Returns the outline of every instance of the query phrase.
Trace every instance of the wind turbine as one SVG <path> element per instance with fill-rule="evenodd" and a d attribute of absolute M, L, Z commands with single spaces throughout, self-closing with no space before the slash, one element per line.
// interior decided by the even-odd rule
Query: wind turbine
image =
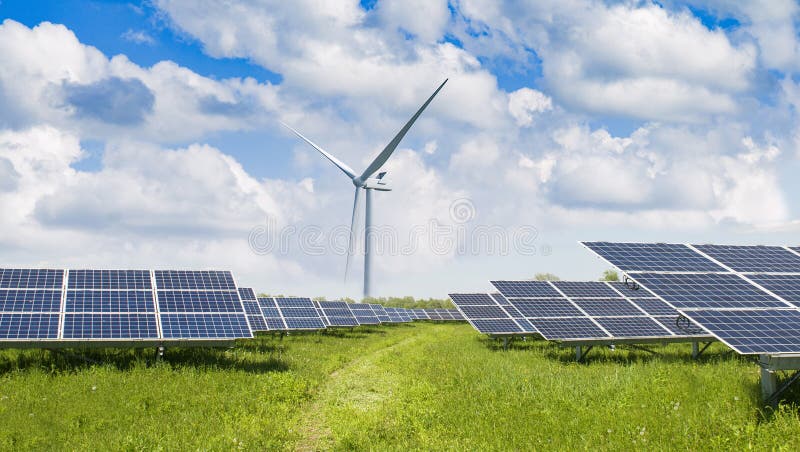
<path fill-rule="evenodd" d="M 374 178 L 373 176 L 389 158 L 414 123 L 447 82 L 447 78 L 433 93 L 363 172 L 359 175 L 349 166 L 304 136 L 299 132 L 285 123 L 281 123 L 319 152 L 341 170 L 344 174 L 348 176 L 355 187 L 355 191 L 348 249 L 345 273 L 345 279 L 348 273 L 353 246 L 361 190 L 365 191 L 366 204 L 365 213 L 365 247 L 363 293 L 365 298 L 369 297 L 371 292 L 372 238 L 372 191 L 392 191 L 391 187 L 388 181 L 384 179 L 386 172 L 379 173 Z"/>

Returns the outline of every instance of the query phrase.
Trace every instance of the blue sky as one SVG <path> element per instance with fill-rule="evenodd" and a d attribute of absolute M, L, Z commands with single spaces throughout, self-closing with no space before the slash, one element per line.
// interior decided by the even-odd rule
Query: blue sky
<path fill-rule="evenodd" d="M 284 120 L 356 168 L 364 168 L 443 78 L 451 80 L 385 166 L 397 189 L 376 196 L 376 220 L 405 244 L 418 228 L 450 227 L 454 246 L 441 250 L 429 235 L 416 239 L 413 251 L 382 254 L 376 269 L 376 289 L 382 295 L 441 296 L 452 290 L 488 290 L 487 279 L 527 277 L 542 270 L 573 279 L 595 278 L 605 268 L 576 243 L 584 239 L 745 243 L 795 243 L 800 211 L 797 175 L 800 152 L 797 2 L 776 1 L 763 4 L 711 1 L 665 2 L 487 2 L 479 0 L 280 2 L 154 0 L 145 2 L 3 0 L 0 4 L 0 102 L 0 202 L 10 214 L 0 222 L 8 265 L 230 268 L 246 283 L 268 292 L 334 296 L 359 294 L 358 271 L 343 283 L 344 257 L 328 242 L 310 251 L 298 233 L 319 229 L 327 240 L 350 221 L 352 187 L 335 168 L 277 125 Z M 536 229 L 535 255 L 513 246 L 505 252 L 483 246 L 466 253 L 458 249 L 490 230 L 512 243 L 516 233 Z M 267 224 L 291 243 L 285 250 L 254 251 L 251 241 Z M 466 199 L 471 211 L 464 224 L 450 212 Z"/>

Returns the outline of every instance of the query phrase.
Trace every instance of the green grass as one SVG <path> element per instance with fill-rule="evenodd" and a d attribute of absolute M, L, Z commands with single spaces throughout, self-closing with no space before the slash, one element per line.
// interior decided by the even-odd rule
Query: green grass
<path fill-rule="evenodd" d="M 776 411 L 761 408 L 757 365 L 716 345 L 699 361 L 690 360 L 688 343 L 655 348 L 659 355 L 627 350 L 593 350 L 586 364 L 575 364 L 572 351 L 539 341 L 517 342 L 507 351 L 463 324 L 419 324 L 362 328 L 349 332 L 290 336 L 282 340 L 269 336 L 243 342 L 233 350 L 168 349 L 163 361 L 155 363 L 151 351 L 87 351 L 81 354 L 100 363 L 91 365 L 76 357 L 39 350 L 0 352 L 0 449 L 248 449 L 373 449 L 463 449 L 480 450 L 581 449 L 799 449 L 798 393 L 794 391 Z"/>

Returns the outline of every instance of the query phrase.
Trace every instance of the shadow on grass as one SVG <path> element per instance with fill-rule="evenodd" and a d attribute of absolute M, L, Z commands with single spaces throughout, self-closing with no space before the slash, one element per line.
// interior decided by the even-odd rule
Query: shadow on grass
<path fill-rule="evenodd" d="M 760 380 L 752 386 L 750 396 L 761 409 L 756 412 L 756 423 L 768 423 L 772 421 L 777 417 L 796 417 L 800 416 L 800 382 L 794 382 L 783 392 L 779 396 L 777 400 L 777 406 L 769 406 L 766 401 L 762 399 Z M 778 386 L 781 386 L 790 378 L 794 371 L 784 371 L 779 373 L 779 377 Z"/>
<path fill-rule="evenodd" d="M 691 345 L 687 344 L 650 344 L 634 347 L 628 344 L 618 344 L 613 349 L 606 345 L 596 345 L 587 353 L 587 347 L 583 347 L 585 355 L 581 363 L 588 365 L 595 363 L 613 363 L 623 365 L 637 363 L 643 363 L 655 361 L 666 363 L 683 364 L 712 365 L 721 361 L 737 360 L 752 361 L 750 358 L 730 353 L 730 350 L 719 344 L 714 344 L 698 358 L 692 358 Z M 555 344 L 549 344 L 545 342 L 545 346 L 542 351 L 545 357 L 567 364 L 576 362 L 576 354 L 575 347 L 562 347 Z"/>
<path fill-rule="evenodd" d="M 123 349 L 114 348 L 102 349 L 94 348 L 82 349 L 78 348 L 50 350 L 43 349 L 25 350 L 8 350 L 0 353 L 0 375 L 13 372 L 36 369 L 52 373 L 76 372 L 98 366 L 109 367 L 122 371 L 126 371 L 139 367 L 146 367 L 166 365 L 176 369 L 190 367 L 211 370 L 236 370 L 253 373 L 281 372 L 288 370 L 288 365 L 280 359 L 281 349 L 268 344 L 251 344 L 247 347 L 230 349 L 220 348 L 187 348 L 175 347 L 166 349 L 163 357 L 157 358 L 155 348 Z M 239 352 L 255 352 L 256 354 Z"/>

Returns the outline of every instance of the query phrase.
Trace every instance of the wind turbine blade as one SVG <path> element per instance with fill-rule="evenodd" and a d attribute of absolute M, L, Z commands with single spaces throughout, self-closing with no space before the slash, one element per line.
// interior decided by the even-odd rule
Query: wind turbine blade
<path fill-rule="evenodd" d="M 361 180 L 366 180 L 379 169 L 386 162 L 414 123 L 447 82 L 447 78 L 434 92 L 404 126 L 392 140 L 366 169 L 360 177 Z"/>
<path fill-rule="evenodd" d="M 281 122 L 281 124 L 290 130 L 300 138 L 302 139 L 328 159 L 342 171 L 352 179 L 356 177 L 355 172 L 347 165 L 343 162 L 338 159 L 304 136 L 299 132 L 285 123 Z"/>
<path fill-rule="evenodd" d="M 355 246 L 356 235 L 357 231 L 356 228 L 359 220 L 358 216 L 359 212 L 360 191 L 360 187 L 356 187 L 355 191 L 353 209 L 348 246 L 346 260 L 345 277 L 345 281 L 347 281 L 351 259 Z"/>

